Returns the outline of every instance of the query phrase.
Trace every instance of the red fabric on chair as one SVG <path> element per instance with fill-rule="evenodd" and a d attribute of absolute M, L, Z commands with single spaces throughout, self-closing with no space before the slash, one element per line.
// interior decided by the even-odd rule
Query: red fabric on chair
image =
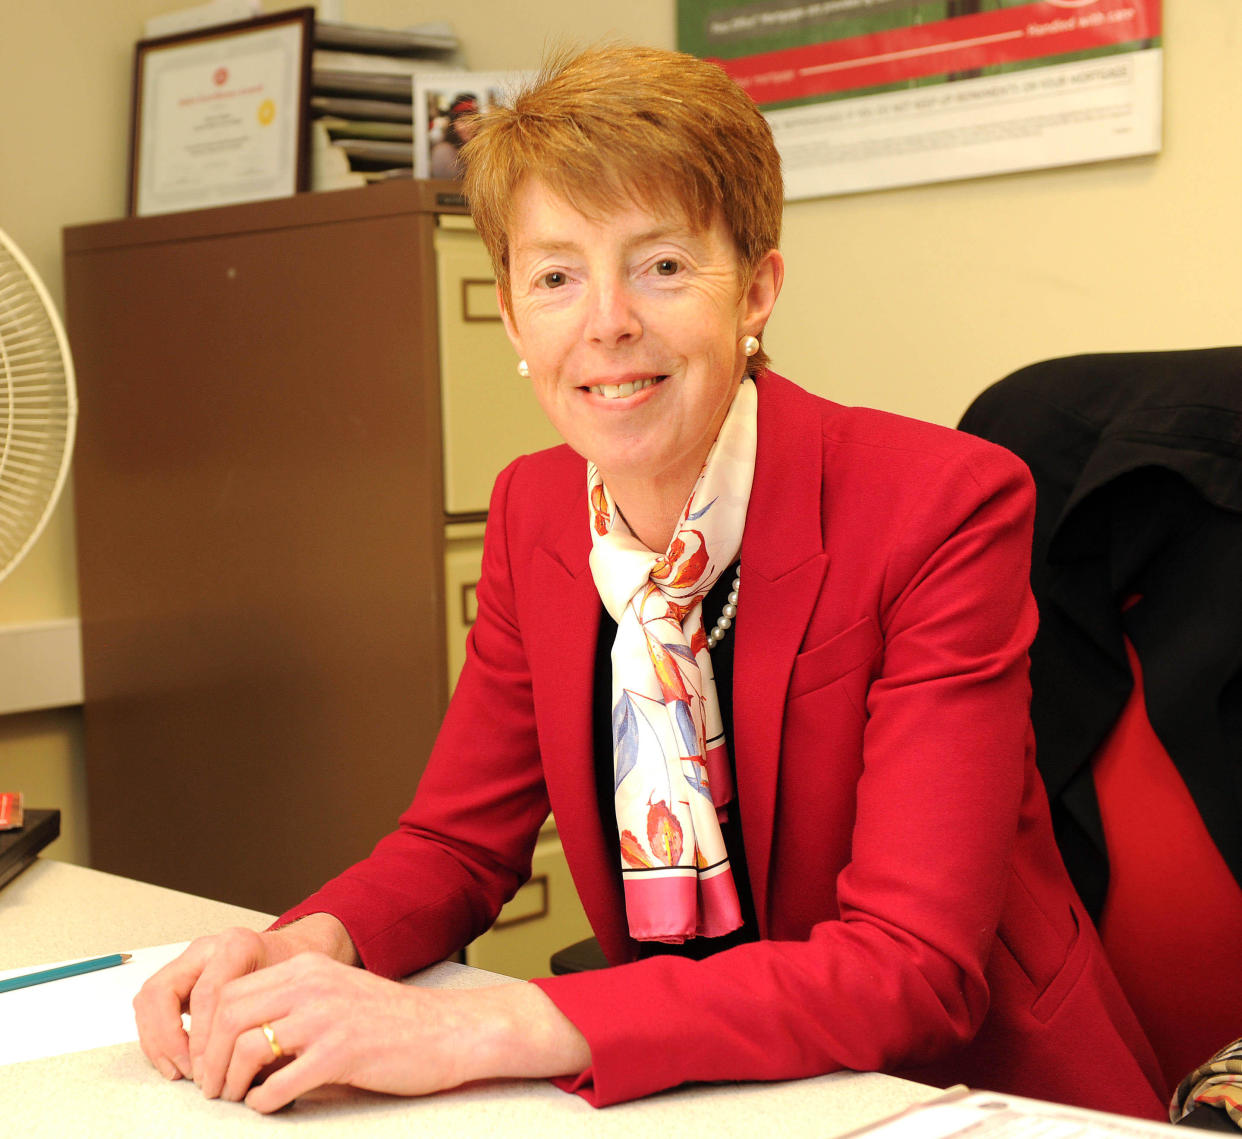
<path fill-rule="evenodd" d="M 1211 839 L 1182 779 L 1148 721 L 1141 666 L 1132 643 L 1124 642 L 1135 684 L 1124 710 L 1094 759 L 1093 773 L 1106 837 L 1110 869 L 1109 889 L 1099 924 L 1107 956 L 1155 1050 L 1170 1087 L 1242 1031 L 1242 983 L 1238 970 L 1238 948 L 1242 943 L 1242 892 Z"/>

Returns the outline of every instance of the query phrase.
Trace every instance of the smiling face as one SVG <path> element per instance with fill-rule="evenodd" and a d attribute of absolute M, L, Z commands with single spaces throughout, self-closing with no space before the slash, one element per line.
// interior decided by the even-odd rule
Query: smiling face
<path fill-rule="evenodd" d="M 719 217 L 707 229 L 693 229 L 684 216 L 655 213 L 637 203 L 599 218 L 587 217 L 535 180 L 522 182 L 513 200 L 508 230 L 510 299 L 505 315 L 510 339 L 529 367 L 533 389 L 550 421 L 573 449 L 596 464 L 633 526 L 637 515 L 670 508 L 675 516 L 685 502 L 732 401 L 745 368 L 741 338 L 761 333 L 781 285 L 780 253 L 770 252 L 747 284 L 740 279 L 734 243 Z"/>

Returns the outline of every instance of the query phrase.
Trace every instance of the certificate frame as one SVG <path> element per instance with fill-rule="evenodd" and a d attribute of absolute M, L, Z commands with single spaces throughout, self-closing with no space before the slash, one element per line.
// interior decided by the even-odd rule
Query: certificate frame
<path fill-rule="evenodd" d="M 138 216 L 287 196 L 309 188 L 309 100 L 314 32 L 314 8 L 304 7 L 138 42 L 135 46 L 127 213 Z"/>

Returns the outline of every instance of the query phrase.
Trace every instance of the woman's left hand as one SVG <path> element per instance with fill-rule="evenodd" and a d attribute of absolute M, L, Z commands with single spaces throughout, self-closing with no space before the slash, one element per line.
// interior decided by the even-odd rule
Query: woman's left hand
<path fill-rule="evenodd" d="M 422 1095 L 476 1079 L 500 1076 L 546 1076 L 578 1073 L 591 1063 L 585 1039 L 536 986 L 519 983 L 482 989 L 440 990 L 402 985 L 313 953 L 307 953 L 232 981 L 223 987 L 208 1033 L 198 1081 L 205 1096 L 241 1101 L 260 1112 L 276 1111 L 301 1095 L 323 1085 L 343 1085 L 400 1095 Z M 262 1025 L 268 1024 L 281 1051 L 280 1068 Z M 272 1069 L 262 1084 L 251 1086 L 264 1069 Z"/>

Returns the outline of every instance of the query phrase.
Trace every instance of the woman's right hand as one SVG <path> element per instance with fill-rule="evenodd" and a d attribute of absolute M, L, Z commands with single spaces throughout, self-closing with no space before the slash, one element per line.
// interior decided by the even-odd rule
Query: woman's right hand
<path fill-rule="evenodd" d="M 238 928 L 194 940 L 181 955 L 152 975 L 133 1000 L 140 1045 L 150 1062 L 168 1079 L 196 1079 L 221 988 L 231 980 L 268 967 L 311 949 L 352 965 L 359 960 L 341 922 L 327 914 L 313 914 L 278 931 L 262 932 Z M 187 1036 L 180 1017 L 188 1010 L 192 1024 Z"/>

